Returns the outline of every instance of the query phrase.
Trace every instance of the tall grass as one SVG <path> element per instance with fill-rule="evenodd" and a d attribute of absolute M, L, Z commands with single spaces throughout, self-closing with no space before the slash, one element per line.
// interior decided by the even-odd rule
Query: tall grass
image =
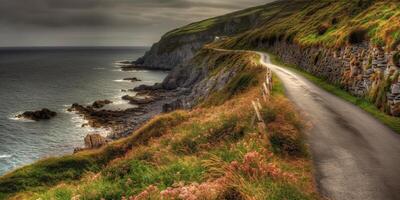
<path fill-rule="evenodd" d="M 117 199 L 141 196 L 142 199 L 159 199 L 164 195 L 190 195 L 181 198 L 219 199 L 223 198 L 254 199 L 318 199 L 312 180 L 310 164 L 306 157 L 291 157 L 274 150 L 270 143 L 271 139 L 268 135 L 288 126 L 294 127 L 295 121 L 293 117 L 287 117 L 289 113 L 295 112 L 283 95 L 281 83 L 274 77 L 275 88 L 269 103 L 263 103 L 265 110 L 263 115 L 267 124 L 267 134 L 259 134 L 252 121 L 254 113 L 250 100 L 261 97 L 260 91 L 261 81 L 265 72 L 261 70 L 259 75 L 252 77 L 258 81 L 234 92 L 234 95 L 217 105 L 196 107 L 191 111 L 179 111 L 169 114 L 156 117 L 128 138 L 114 142 L 110 146 L 125 151 L 117 156 L 110 156 L 100 165 L 92 165 L 92 161 L 87 164 L 87 168 L 81 167 L 85 162 L 76 160 L 79 155 L 73 155 L 70 162 L 61 162 L 64 158 L 55 158 L 52 168 L 56 171 L 48 171 L 48 167 L 42 170 L 43 174 L 39 174 L 31 180 L 38 182 L 27 187 L 10 191 L 14 199 L 41 199 L 45 200 L 78 198 L 83 199 Z M 42 184 L 43 177 L 48 177 L 54 173 L 68 172 L 70 170 L 82 170 L 77 176 L 63 177 L 59 179 L 50 178 L 51 185 Z M 39 163 L 32 165 L 25 177 L 11 172 L 12 176 L 21 178 L 30 177 L 39 170 Z M 243 74 L 249 70 L 258 69 L 258 62 L 242 62 L 253 66 L 243 68 Z M 300 133 L 299 129 L 294 128 L 290 135 L 297 137 Z M 250 57 L 244 56 L 240 59 L 254 59 L 259 57 Z M 239 81 L 232 85 L 242 86 L 243 81 Z M 85 157 L 93 152 L 78 154 Z M 98 156 L 103 154 L 105 150 L 98 150 Z"/>

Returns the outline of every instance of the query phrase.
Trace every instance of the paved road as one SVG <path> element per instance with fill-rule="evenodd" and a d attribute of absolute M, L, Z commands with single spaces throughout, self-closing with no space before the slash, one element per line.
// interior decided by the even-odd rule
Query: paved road
<path fill-rule="evenodd" d="M 382 124 L 367 113 L 355 106 L 323 90 L 301 76 L 290 70 L 271 64 L 267 54 L 261 53 L 262 62 L 274 71 L 282 81 L 285 87 L 289 98 L 302 110 L 314 126 L 307 134 L 313 157 L 317 183 L 322 194 L 330 199 L 341 200 L 388 200 L 395 199 L 400 200 L 400 136 Z"/>

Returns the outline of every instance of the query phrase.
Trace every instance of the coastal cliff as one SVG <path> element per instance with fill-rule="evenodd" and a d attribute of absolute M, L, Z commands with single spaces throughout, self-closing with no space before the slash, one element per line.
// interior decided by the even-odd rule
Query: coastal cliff
<path fill-rule="evenodd" d="M 382 1 L 360 0 L 338 2 L 330 1 L 320 2 L 316 1 L 295 0 L 297 1 L 279 1 L 263 6 L 248 9 L 223 16 L 194 23 L 172 31 L 163 36 L 160 41 L 152 46 L 145 56 L 137 60 L 136 64 L 151 68 L 174 69 L 162 84 L 163 88 L 168 89 L 185 88 L 204 77 L 205 72 L 196 67 L 191 60 L 205 44 L 209 44 L 213 47 L 229 49 L 248 49 L 253 50 L 260 49 L 274 52 L 285 62 L 296 65 L 306 71 L 339 86 L 353 95 L 367 100 L 374 104 L 385 113 L 395 116 L 400 116 L 400 84 L 398 76 L 400 67 L 400 38 L 398 31 L 399 12 L 397 2 L 391 1 Z"/>
<path fill-rule="evenodd" d="M 218 17 L 209 19 L 194 23 L 188 25 L 171 31 L 162 36 L 161 40 L 153 45 L 149 51 L 145 53 L 145 55 L 134 62 L 136 65 L 151 69 L 172 69 L 179 65 L 189 61 L 205 44 L 212 42 L 217 39 L 223 37 L 231 36 L 253 28 L 258 26 L 262 23 L 264 23 L 264 18 L 268 16 L 264 16 L 265 12 L 262 11 L 266 9 L 274 11 L 270 15 L 271 15 L 279 11 L 262 6 L 248 9 Z"/>
<path fill-rule="evenodd" d="M 273 87 L 268 98 L 262 95 L 263 85 L 268 70 L 261 64 L 259 55 L 245 50 L 264 50 L 276 54 L 283 60 L 344 89 L 374 104 L 383 111 L 394 116 L 399 116 L 400 94 L 399 66 L 400 16 L 399 2 L 388 0 L 377 1 L 368 0 L 335 1 L 303 0 L 280 0 L 269 4 L 194 23 L 172 31 L 163 36 L 143 57 L 133 63 L 138 67 L 152 69 L 167 69 L 171 71 L 162 83 L 151 86 L 143 85 L 134 90 L 144 95 L 169 96 L 161 102 L 164 113 L 156 112 L 149 113 L 150 120 L 137 125 L 138 129 L 126 132 L 125 138 L 108 142 L 101 141 L 101 148 L 81 151 L 75 154 L 57 158 L 49 158 L 16 170 L 0 178 L 0 199 L 53 199 L 61 195 L 64 199 L 160 199 L 164 198 L 199 199 L 305 199 L 320 199 L 314 184 L 311 165 L 302 136 L 305 126 L 301 116 L 284 96 L 282 86 L 277 78 L 273 77 Z M 260 117 L 264 124 L 256 123 L 256 117 Z"/>

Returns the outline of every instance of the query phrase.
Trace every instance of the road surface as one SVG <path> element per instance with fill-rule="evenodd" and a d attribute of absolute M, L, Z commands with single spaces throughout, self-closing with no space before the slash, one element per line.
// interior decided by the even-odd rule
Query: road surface
<path fill-rule="evenodd" d="M 301 110 L 312 124 L 312 128 L 307 134 L 308 142 L 310 146 L 314 164 L 317 184 L 321 193 L 330 199 L 341 200 L 389 200 L 393 199 L 400 200 L 400 135 L 395 133 L 370 115 L 359 108 L 321 89 L 295 72 L 271 63 L 268 54 L 260 53 L 262 63 L 274 71 L 284 84 L 288 96 Z"/>

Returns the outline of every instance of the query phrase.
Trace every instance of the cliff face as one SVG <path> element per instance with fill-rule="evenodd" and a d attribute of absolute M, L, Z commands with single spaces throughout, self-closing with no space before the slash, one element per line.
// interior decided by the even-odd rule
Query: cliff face
<path fill-rule="evenodd" d="M 221 103 L 231 97 L 236 91 L 228 91 L 230 86 L 240 79 L 245 79 L 244 82 L 245 85 L 249 83 L 259 75 L 255 72 L 258 70 L 262 70 L 264 68 L 253 62 L 259 59 L 256 54 L 252 53 L 229 51 L 203 48 L 187 63 L 181 64 L 174 68 L 161 84 L 157 86 L 167 90 L 178 90 L 180 95 L 176 100 L 164 106 L 166 111 L 169 111 L 180 108 L 192 108 L 200 103 L 213 104 Z M 212 95 L 217 93 L 221 93 L 218 99 L 212 99 Z M 245 78 L 242 77 L 245 71 Z"/>
<path fill-rule="evenodd" d="M 198 34 L 190 35 L 185 36 L 163 39 L 153 45 L 149 51 L 141 58 L 139 58 L 135 63 L 147 68 L 164 69 L 168 70 L 173 68 L 182 63 L 186 62 L 192 58 L 197 50 L 198 51 L 205 43 L 212 42 L 216 34 L 214 33 L 202 33 Z"/>
<path fill-rule="evenodd" d="M 222 37 L 234 35 L 250 29 L 259 25 L 263 22 L 262 16 L 264 7 L 256 7 L 241 11 L 191 24 L 171 31 L 164 35 L 159 42 L 155 43 L 148 52 L 146 52 L 144 56 L 135 61 L 135 64 L 148 68 L 159 69 L 172 69 L 180 64 L 187 62 L 195 56 L 196 52 L 200 50 L 204 45 Z"/>

